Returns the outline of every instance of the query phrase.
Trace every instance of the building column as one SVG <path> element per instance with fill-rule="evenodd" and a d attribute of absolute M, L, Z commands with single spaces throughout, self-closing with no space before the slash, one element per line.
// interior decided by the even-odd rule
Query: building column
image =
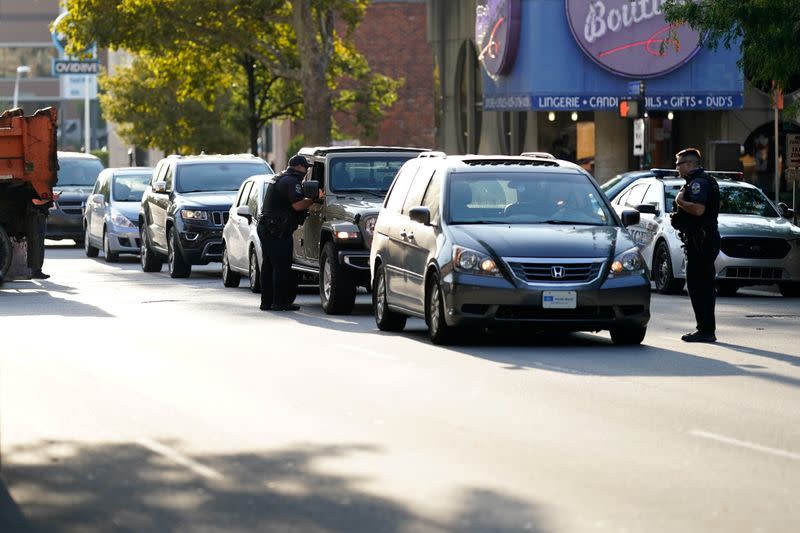
<path fill-rule="evenodd" d="M 595 112 L 595 126 L 596 130 L 595 141 L 595 177 L 598 183 L 603 183 L 617 174 L 631 170 L 630 165 L 630 140 L 631 133 L 628 119 L 619 118 L 615 112 Z"/>

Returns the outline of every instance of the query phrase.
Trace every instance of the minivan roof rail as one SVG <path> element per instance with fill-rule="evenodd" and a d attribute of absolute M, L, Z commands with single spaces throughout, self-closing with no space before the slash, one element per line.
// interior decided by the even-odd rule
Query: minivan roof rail
<path fill-rule="evenodd" d="M 496 165 L 494 166 L 505 165 L 552 166 L 559 166 L 558 160 L 553 159 L 530 157 L 496 156 L 465 156 L 462 160 L 464 164 L 473 166 L 482 165 Z"/>
<path fill-rule="evenodd" d="M 557 159 L 554 155 L 550 153 L 541 151 L 531 151 L 529 152 L 523 152 L 520 154 L 521 156 L 532 157 L 544 158 L 551 159 Z"/>

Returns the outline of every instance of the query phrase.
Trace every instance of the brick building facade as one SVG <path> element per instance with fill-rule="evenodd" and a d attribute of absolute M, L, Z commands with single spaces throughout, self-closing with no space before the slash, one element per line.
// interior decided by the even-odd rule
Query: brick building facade
<path fill-rule="evenodd" d="M 405 82 L 398 92 L 397 102 L 383 115 L 376 138 L 364 139 L 350 119 L 342 114 L 337 114 L 335 119 L 342 132 L 364 144 L 397 145 L 433 148 L 435 143 L 434 80 L 434 57 L 432 48 L 427 39 L 427 9 L 425 0 L 373 0 L 354 36 L 357 49 L 363 53 L 373 71 L 395 78 L 404 78 Z"/>

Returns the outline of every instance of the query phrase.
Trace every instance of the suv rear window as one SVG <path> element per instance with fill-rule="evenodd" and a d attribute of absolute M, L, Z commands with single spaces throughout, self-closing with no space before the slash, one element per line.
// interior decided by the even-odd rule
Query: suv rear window
<path fill-rule="evenodd" d="M 373 191 L 381 194 L 385 194 L 401 166 L 408 160 L 414 158 L 418 154 L 414 153 L 404 156 L 377 156 L 348 158 L 344 157 L 337 157 L 331 160 L 330 167 L 330 189 L 335 192 L 354 192 Z"/>
<path fill-rule="evenodd" d="M 58 160 L 59 168 L 57 175 L 58 179 L 57 186 L 93 186 L 99 174 L 104 168 L 102 164 L 99 160 L 91 159 L 77 159 L 61 158 Z"/>
<path fill-rule="evenodd" d="M 452 176 L 447 191 L 449 218 L 450 224 L 482 224 L 487 223 L 510 224 L 534 224 L 538 223 L 565 224 L 608 225 L 614 221 L 599 193 L 587 177 L 580 174 L 519 173 L 507 174 L 496 172 L 492 173 L 480 173 Z"/>
<path fill-rule="evenodd" d="M 178 164 L 175 186 L 176 191 L 181 193 L 196 192 L 231 191 L 237 191 L 244 180 L 253 175 L 271 173 L 269 168 L 265 163 L 246 162 L 248 163 L 221 162 L 215 163 L 209 162 L 188 164 Z"/>

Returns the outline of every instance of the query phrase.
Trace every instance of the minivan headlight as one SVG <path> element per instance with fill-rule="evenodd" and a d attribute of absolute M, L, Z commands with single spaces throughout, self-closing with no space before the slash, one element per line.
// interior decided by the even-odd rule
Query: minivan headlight
<path fill-rule="evenodd" d="M 488 255 L 474 250 L 459 246 L 453 246 L 453 262 L 455 271 L 481 275 L 501 276 L 500 271 L 495 261 Z"/>
<path fill-rule="evenodd" d="M 198 210 L 194 210 L 183 209 L 181 212 L 181 217 L 185 220 L 200 221 L 204 221 L 208 219 L 208 214 L 206 211 Z"/>
<path fill-rule="evenodd" d="M 637 274 L 644 274 L 645 270 L 645 262 L 638 248 L 633 248 L 617 255 L 612 263 L 609 273 L 609 277 Z"/>

